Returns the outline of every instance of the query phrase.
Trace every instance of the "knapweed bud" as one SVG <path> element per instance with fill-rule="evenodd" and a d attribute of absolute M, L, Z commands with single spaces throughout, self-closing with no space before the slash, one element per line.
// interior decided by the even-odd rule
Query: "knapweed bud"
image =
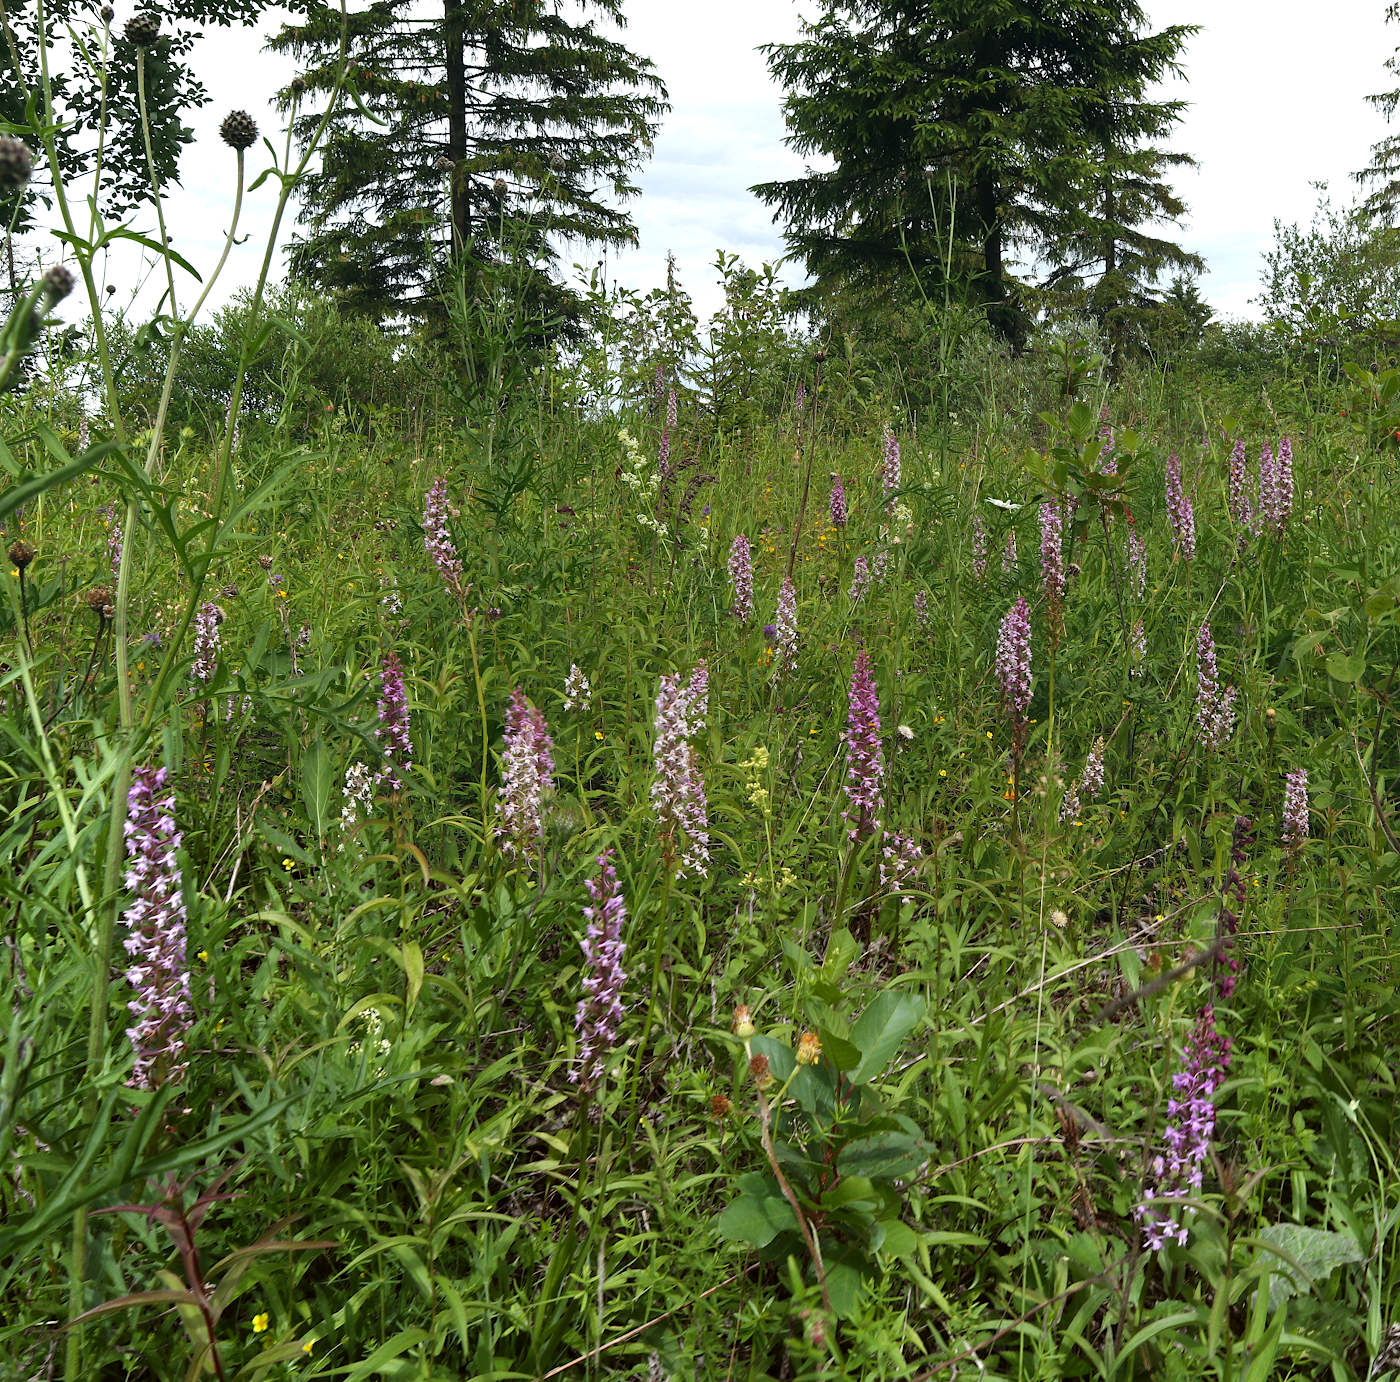
<path fill-rule="evenodd" d="M 226 144 L 238 151 L 245 150 L 253 144 L 257 137 L 257 126 L 246 111 L 236 110 L 227 114 L 220 127 L 220 136 Z"/>
<path fill-rule="evenodd" d="M 448 157 L 444 155 L 440 155 L 434 162 L 434 167 L 437 172 L 447 172 L 451 170 L 453 166 L 452 160 Z"/>
<path fill-rule="evenodd" d="M 289 90 L 293 98 L 298 98 L 306 93 L 307 87 L 307 82 L 303 76 L 298 75 L 293 78 L 289 84 Z"/>
<path fill-rule="evenodd" d="M 45 300 L 48 306 L 52 307 L 65 298 L 72 292 L 75 280 L 70 270 L 61 264 L 52 266 L 46 270 L 41 280 Z"/>
<path fill-rule="evenodd" d="M 20 140 L 9 137 L 0 137 L 0 192 L 15 191 L 26 184 L 31 174 L 33 158 L 31 150 Z"/>
<path fill-rule="evenodd" d="M 8 552 L 9 559 L 22 573 L 34 559 L 35 551 L 30 544 L 21 539 L 16 541 L 9 547 Z"/>
<path fill-rule="evenodd" d="M 795 1056 L 796 1064 L 809 1066 L 817 1064 L 822 1054 L 820 1039 L 817 1033 L 809 1030 L 802 1033 L 799 1040 Z"/>
<path fill-rule="evenodd" d="M 551 155 L 550 162 L 550 168 L 557 173 L 563 171 L 566 165 L 563 157 L 560 153 L 556 152 Z"/>
<path fill-rule="evenodd" d="M 1272 707 L 1268 707 L 1264 714 L 1266 733 L 1272 739 L 1276 732 L 1276 710 Z"/>
<path fill-rule="evenodd" d="M 732 1027 L 732 1032 L 742 1040 L 746 1040 L 755 1035 L 756 1029 L 750 1018 L 750 1011 L 747 1005 L 739 1005 L 734 1008 Z"/>
<path fill-rule="evenodd" d="M 770 1063 L 767 1057 L 761 1054 L 754 1054 L 749 1061 L 749 1071 L 756 1087 L 760 1090 L 766 1088 L 771 1081 Z"/>
<path fill-rule="evenodd" d="M 508 185 L 504 179 L 499 177 L 493 182 L 492 189 L 495 195 L 499 197 L 504 197 L 508 190 Z"/>
<path fill-rule="evenodd" d="M 105 25 L 110 25 L 115 13 L 114 9 L 109 5 L 103 5 L 99 11 L 99 16 Z"/>
<path fill-rule="evenodd" d="M 126 39 L 138 47 L 151 47 L 159 36 L 160 23 L 158 15 L 149 11 L 143 11 L 133 16 L 125 25 L 124 32 Z"/>

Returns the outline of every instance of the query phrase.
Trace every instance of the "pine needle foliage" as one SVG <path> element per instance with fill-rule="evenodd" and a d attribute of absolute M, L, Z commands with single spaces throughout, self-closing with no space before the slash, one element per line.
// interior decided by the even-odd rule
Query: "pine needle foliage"
<path fill-rule="evenodd" d="M 308 225 L 292 251 L 297 274 L 336 293 L 347 307 L 378 317 L 441 316 L 439 279 L 449 264 L 464 257 L 485 272 L 504 258 L 531 266 L 530 296 L 567 318 L 575 304 L 550 276 L 562 240 L 617 246 L 635 239 L 634 223 L 616 204 L 637 193 L 631 176 L 650 148 L 667 94 L 652 65 L 604 31 L 623 26 L 621 0 L 588 0 L 567 10 L 526 0 L 444 0 L 437 12 L 425 12 L 404 0 L 381 0 L 350 15 L 347 48 L 350 81 L 358 98 L 336 110 L 321 164 L 300 189 Z M 339 11 L 316 3 L 276 35 L 270 46 L 305 63 L 305 94 L 283 93 L 299 131 L 312 129 L 336 77 L 341 39 Z"/>

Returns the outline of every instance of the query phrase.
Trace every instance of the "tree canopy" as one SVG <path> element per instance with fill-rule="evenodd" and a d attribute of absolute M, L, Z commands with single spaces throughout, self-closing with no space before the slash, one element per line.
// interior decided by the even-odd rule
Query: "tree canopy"
<path fill-rule="evenodd" d="M 320 163 L 301 188 L 308 222 L 292 253 L 296 273 L 335 292 L 347 306 L 381 318 L 438 315 L 440 277 L 450 264 L 480 275 L 507 266 L 520 277 L 514 285 L 556 316 L 567 316 L 575 304 L 550 274 L 562 239 L 622 246 L 635 238 L 633 222 L 616 204 L 637 192 L 630 176 L 650 149 L 666 93 L 650 62 L 634 54 L 599 25 L 622 25 L 621 0 L 579 0 L 567 10 L 535 0 L 443 0 L 440 11 L 429 14 L 407 0 L 377 0 L 348 17 L 347 53 L 356 100 L 343 103 L 333 114 Z M 320 117 L 316 97 L 335 83 L 341 39 L 340 12 L 315 2 L 273 39 L 272 47 L 292 53 L 307 66 L 295 124 L 307 132 Z"/>
<path fill-rule="evenodd" d="M 826 0 L 797 43 L 767 47 L 770 68 L 786 89 L 787 143 L 801 154 L 834 164 L 753 189 L 787 222 L 787 239 L 823 289 L 909 272 L 951 278 L 982 307 L 995 332 L 1016 344 L 1024 339 L 1027 313 L 1008 263 L 1014 251 L 1025 250 L 1047 268 L 1052 282 L 1073 275 L 1102 279 L 1110 306 L 1123 298 L 1129 286 L 1167 266 L 1194 267 L 1195 257 L 1142 229 L 1145 224 L 1185 209 L 1163 180 L 1167 168 L 1190 160 L 1156 147 L 1180 116 L 1181 102 L 1148 99 L 1150 85 L 1174 69 L 1189 25 L 1146 34 L 1144 13 L 1136 0 Z"/>

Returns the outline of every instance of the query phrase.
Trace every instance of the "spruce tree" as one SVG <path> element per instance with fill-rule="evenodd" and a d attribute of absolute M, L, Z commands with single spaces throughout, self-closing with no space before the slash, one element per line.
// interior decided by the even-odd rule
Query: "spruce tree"
<path fill-rule="evenodd" d="M 1394 228 L 1400 208 L 1400 134 L 1391 134 L 1372 146 L 1370 166 L 1352 175 L 1361 184 L 1376 184 L 1356 210 L 1363 224 Z M 1381 112 L 1388 123 L 1400 105 L 1400 88 L 1367 96 L 1366 101 Z M 1400 3 L 1391 3 L 1386 12 L 1387 23 L 1400 19 Z M 1393 73 L 1400 72 L 1400 50 L 1385 62 L 1386 68 Z"/>
<path fill-rule="evenodd" d="M 344 305 L 380 318 L 440 316 L 444 272 L 451 264 L 468 274 L 467 295 L 501 291 L 518 294 L 556 325 L 574 312 L 577 302 L 551 274 L 562 239 L 622 246 L 636 238 L 632 220 L 614 204 L 637 192 L 630 176 L 650 148 L 659 116 L 667 109 L 664 87 L 647 61 L 601 31 L 598 23 L 622 25 L 621 0 L 581 0 L 568 14 L 539 0 L 445 0 L 436 14 L 406 0 L 378 0 L 348 16 L 349 79 L 358 99 L 341 103 L 332 118 L 320 164 L 301 189 L 307 225 L 292 247 L 294 273 L 336 293 Z M 336 78 L 341 38 L 340 10 L 317 2 L 275 37 L 271 47 L 294 54 L 305 66 L 304 91 L 284 93 L 298 130 L 309 133 Z"/>
<path fill-rule="evenodd" d="M 1189 26 L 1144 35 L 1145 14 L 1134 0 L 825 0 L 820 15 L 794 44 L 768 46 L 769 67 L 787 90 L 788 144 L 801 154 L 831 159 L 835 167 L 753 189 L 787 222 L 787 241 L 805 260 L 819 287 L 890 276 L 952 263 L 998 336 L 1022 344 L 1029 322 L 1008 264 L 1013 251 L 1026 250 L 1054 273 L 1083 272 L 1096 262 L 1120 277 L 1152 261 L 1189 263 L 1192 258 L 1137 231 L 1143 221 L 1179 206 L 1158 175 L 1174 157 L 1152 147 L 1179 117 L 1180 103 L 1148 101 L 1149 85 L 1173 67 Z"/>

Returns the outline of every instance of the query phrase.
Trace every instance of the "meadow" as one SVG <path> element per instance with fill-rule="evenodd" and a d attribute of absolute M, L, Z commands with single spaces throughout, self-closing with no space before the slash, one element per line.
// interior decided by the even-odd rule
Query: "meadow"
<path fill-rule="evenodd" d="M 1230 398 L 1147 373 L 1112 389 L 1090 368 L 1072 394 L 1042 358 L 969 377 L 957 414 L 917 427 L 847 362 L 792 341 L 765 369 L 772 402 L 726 432 L 700 389 L 637 369 L 633 401 L 602 411 L 542 387 L 507 412 L 493 443 L 445 419 L 408 438 L 330 414 L 298 443 L 254 423 L 233 453 L 222 514 L 218 457 L 186 428 L 145 476 L 95 424 L 81 441 L 42 390 L 9 405 L 5 452 L 16 473 L 86 456 L 89 472 L 25 497 L 19 478 L 4 495 L 9 552 L 5 694 L 8 1039 L 2 1119 L 7 1376 L 52 1377 L 79 1335 L 81 1377 L 1365 1377 L 1395 1318 L 1394 883 L 1395 466 L 1302 385 Z M 101 910 L 121 671 L 136 710 L 118 919 L 104 935 Z M 118 587 L 128 599 L 123 669 L 113 630 Z"/>
<path fill-rule="evenodd" d="M 1400 1372 L 1396 949 L 1400 378 L 1385 338 L 1300 304 L 1297 334 L 1223 326 L 1126 354 L 1089 317 L 1042 302 L 1027 349 L 1011 350 L 950 295 L 866 319 L 796 315 L 775 274 L 718 256 L 723 307 L 702 330 L 678 281 L 643 297 L 584 274 L 570 333 L 526 306 L 533 268 L 446 272 L 430 329 L 389 333 L 304 285 L 257 284 L 197 323 L 224 259 L 193 295 L 164 241 L 106 223 L 55 175 L 47 208 L 55 263 L 15 296 L 0 341 L 0 838 L 5 1032 L 0 1085 L 0 1379 L 873 1379 L 1368 1379 Z M 154 253 L 169 290 L 152 320 L 110 309 L 99 278 L 104 248 L 123 237 Z M 300 153 L 269 151 L 281 221 L 325 122 Z M 254 122 L 237 111 L 221 127 L 241 203 Z M 35 153 L 0 136 L 0 190 L 21 192 Z M 144 13 L 126 25 L 139 81 L 160 26 Z M 27 127 L 47 166 L 63 169 L 56 124 Z M 72 293 L 90 315 L 61 330 L 53 311 Z"/>

